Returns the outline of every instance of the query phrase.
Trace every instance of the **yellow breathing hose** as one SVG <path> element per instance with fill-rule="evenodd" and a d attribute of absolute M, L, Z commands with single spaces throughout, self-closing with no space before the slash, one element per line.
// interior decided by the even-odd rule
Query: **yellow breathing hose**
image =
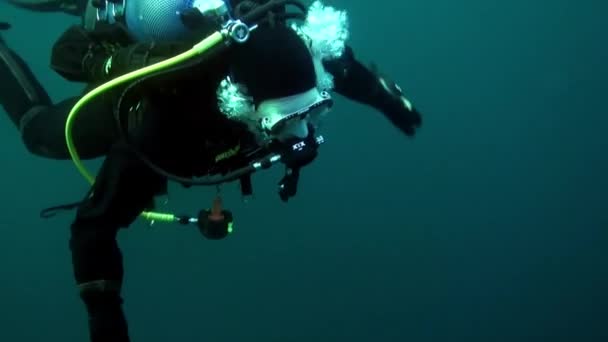
<path fill-rule="evenodd" d="M 226 39 L 225 35 L 221 32 L 217 31 L 205 39 L 194 46 L 189 50 L 178 55 L 168 59 L 125 74 L 97 87 L 83 96 L 74 106 L 71 110 L 66 121 L 65 130 L 65 137 L 69 153 L 77 169 L 86 180 L 93 186 L 95 178 L 86 168 L 82 162 L 76 149 L 72 136 L 72 130 L 74 122 L 81 108 L 94 98 L 116 86 L 167 68 L 169 68 L 205 53 L 212 48 L 221 43 Z M 140 215 L 148 220 L 167 222 L 172 222 L 176 220 L 175 215 L 166 213 L 150 212 L 144 211 Z"/>

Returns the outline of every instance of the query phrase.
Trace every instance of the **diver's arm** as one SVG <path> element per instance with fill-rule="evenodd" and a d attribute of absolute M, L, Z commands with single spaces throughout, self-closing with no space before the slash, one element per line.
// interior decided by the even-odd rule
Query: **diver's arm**
<path fill-rule="evenodd" d="M 93 83 L 104 82 L 120 75 L 173 56 L 186 50 L 192 46 L 179 42 L 155 42 L 137 43 L 132 41 L 124 27 L 118 24 L 97 25 L 94 31 L 89 31 L 78 25 L 74 25 L 67 30 L 54 45 L 51 58 L 51 68 L 70 81 Z"/>
<path fill-rule="evenodd" d="M 371 106 L 381 112 L 397 127 L 404 133 L 409 136 L 413 136 L 416 130 L 421 124 L 421 116 L 411 102 L 404 97 L 399 87 L 394 83 L 379 75 L 374 71 L 369 69 L 356 60 L 352 48 L 347 46 L 343 54 L 340 58 L 332 60 L 324 61 L 325 68 L 333 75 L 336 92 L 354 101 Z"/>
<path fill-rule="evenodd" d="M 87 0 L 7 0 L 7 2 L 17 7 L 38 12 L 63 12 L 70 15 L 78 16 L 82 15 L 85 10 L 87 4 Z"/>

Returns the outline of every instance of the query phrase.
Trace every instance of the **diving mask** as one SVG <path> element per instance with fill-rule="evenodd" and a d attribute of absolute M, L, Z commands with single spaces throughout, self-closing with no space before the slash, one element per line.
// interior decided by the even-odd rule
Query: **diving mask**
<path fill-rule="evenodd" d="M 305 139 L 309 134 L 309 125 L 316 127 L 325 113 L 329 111 L 333 105 L 333 101 L 329 93 L 314 88 L 306 92 L 282 98 L 268 100 L 261 102 L 251 117 L 258 125 L 258 129 L 273 138 L 283 141 L 293 138 L 298 138 Z"/>

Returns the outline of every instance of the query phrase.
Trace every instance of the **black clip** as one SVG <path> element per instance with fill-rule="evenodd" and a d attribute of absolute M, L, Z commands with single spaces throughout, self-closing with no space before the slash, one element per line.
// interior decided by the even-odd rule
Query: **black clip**
<path fill-rule="evenodd" d="M 291 168 L 287 167 L 286 170 L 285 175 L 282 179 L 279 184 L 279 196 L 283 202 L 287 202 L 291 198 L 295 196 L 297 192 L 297 188 L 299 180 L 300 172 L 300 168 Z"/>
<path fill-rule="evenodd" d="M 244 197 L 253 195 L 253 188 L 252 183 L 251 176 L 252 175 L 248 174 L 243 176 L 240 179 L 240 184 L 241 192 Z"/>

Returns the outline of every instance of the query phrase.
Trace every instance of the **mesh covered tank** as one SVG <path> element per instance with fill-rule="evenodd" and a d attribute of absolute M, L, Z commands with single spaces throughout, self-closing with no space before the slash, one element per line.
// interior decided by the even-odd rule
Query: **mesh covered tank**
<path fill-rule="evenodd" d="M 187 9 L 198 8 L 203 12 L 220 4 L 224 4 L 223 0 L 126 0 L 125 11 L 126 24 L 134 38 L 140 41 L 159 40 L 171 40 L 176 39 L 186 33 L 187 29 L 181 21 L 180 14 Z"/>

